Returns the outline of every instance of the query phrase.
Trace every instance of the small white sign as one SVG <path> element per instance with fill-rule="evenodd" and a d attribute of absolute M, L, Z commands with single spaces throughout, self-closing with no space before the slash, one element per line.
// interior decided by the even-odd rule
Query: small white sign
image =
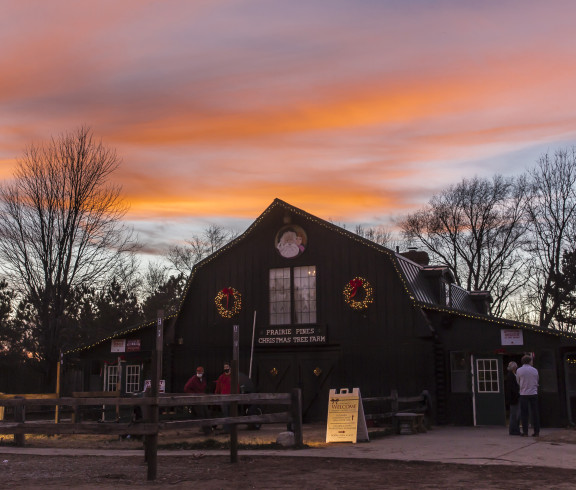
<path fill-rule="evenodd" d="M 523 331 L 520 329 L 501 329 L 501 345 L 523 345 Z"/>
<path fill-rule="evenodd" d="M 140 339 L 128 339 L 126 343 L 126 351 L 129 352 L 136 352 L 140 351 L 141 347 L 141 343 Z"/>
<path fill-rule="evenodd" d="M 111 341 L 111 352 L 114 353 L 125 352 L 126 348 L 126 339 L 114 339 L 112 340 Z"/>
<path fill-rule="evenodd" d="M 165 388 L 166 384 L 164 379 L 160 379 L 162 380 L 159 380 L 159 393 L 165 393 Z M 144 385 L 143 390 L 146 391 L 150 389 L 151 389 L 151 381 L 152 380 L 148 379 L 144 381 Z"/>

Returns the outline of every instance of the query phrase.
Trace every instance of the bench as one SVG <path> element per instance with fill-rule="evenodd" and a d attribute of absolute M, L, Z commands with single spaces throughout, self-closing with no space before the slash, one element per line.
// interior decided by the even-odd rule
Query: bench
<path fill-rule="evenodd" d="M 394 432 L 398 434 L 406 433 L 410 434 L 426 432 L 427 430 L 424 420 L 424 414 L 418 413 L 401 412 L 394 415 Z"/>
<path fill-rule="evenodd" d="M 374 425 L 379 426 L 384 424 L 391 425 L 395 434 L 425 432 L 431 426 L 431 400 L 429 392 L 425 390 L 420 395 L 411 397 L 399 397 L 397 390 L 391 390 L 390 396 L 362 398 L 366 414 L 365 415 L 366 420 L 372 421 Z"/>

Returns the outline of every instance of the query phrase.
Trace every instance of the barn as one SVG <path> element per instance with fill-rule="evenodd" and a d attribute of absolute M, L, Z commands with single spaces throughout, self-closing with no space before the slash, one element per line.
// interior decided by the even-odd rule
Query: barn
<path fill-rule="evenodd" d="M 469 292 L 457 286 L 448 268 L 429 265 L 426 253 L 413 250 L 401 253 L 379 245 L 276 198 L 243 234 L 195 266 L 189 279 L 177 314 L 164 319 L 163 377 L 167 392 L 180 392 L 197 365 L 203 365 L 210 381 L 216 381 L 224 361 L 232 358 L 235 327 L 237 332 L 240 371 L 249 375 L 257 390 L 264 392 L 286 392 L 296 386 L 302 389 L 304 421 L 325 420 L 330 388 L 360 388 L 362 396 L 383 396 L 395 388 L 401 396 L 413 396 L 427 389 L 432 397 L 436 424 L 481 425 L 505 425 L 506 413 L 503 378 L 506 363 L 530 352 L 540 373 L 541 417 L 543 426 L 563 426 L 576 421 L 576 336 L 491 316 L 489 291 Z M 66 353 L 68 390 L 84 391 L 113 389 L 120 381 L 125 392 L 139 391 L 149 375 L 156 321 L 119 332 L 90 346 L 83 346 Z"/>

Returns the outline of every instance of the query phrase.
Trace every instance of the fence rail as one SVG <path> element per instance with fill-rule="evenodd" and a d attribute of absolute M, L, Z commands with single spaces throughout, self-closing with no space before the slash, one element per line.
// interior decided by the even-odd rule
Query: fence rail
<path fill-rule="evenodd" d="M 0 406 L 8 407 L 27 406 L 96 406 L 101 405 L 124 406 L 145 406 L 156 405 L 163 407 L 197 405 L 217 405 L 235 402 L 242 404 L 277 405 L 291 405 L 293 395 L 289 393 L 253 393 L 249 394 L 207 395 L 181 395 L 167 394 L 156 397 L 145 396 L 119 397 L 74 397 L 26 398 L 26 395 L 14 395 L 10 398 L 0 398 Z"/>
<path fill-rule="evenodd" d="M 157 456 L 157 445 L 149 442 L 162 431 L 180 430 L 185 428 L 223 424 L 235 426 L 239 424 L 266 424 L 286 422 L 293 426 L 296 447 L 303 446 L 301 394 L 300 389 L 295 389 L 290 393 L 279 394 L 263 393 L 216 395 L 187 395 L 165 394 L 157 396 L 107 397 L 96 397 L 28 398 L 17 395 L 11 397 L 1 396 L 0 407 L 14 407 L 14 421 L 0 420 L 0 434 L 14 434 L 16 445 L 23 446 L 25 434 L 60 434 L 141 435 L 145 436 L 145 459 L 149 466 L 154 464 L 154 475 Z M 199 419 L 160 421 L 158 414 L 163 407 L 172 407 L 204 405 L 224 405 L 237 406 L 240 405 L 274 405 L 287 406 L 288 410 L 282 412 Z M 95 422 L 81 421 L 81 412 L 83 407 L 97 406 L 100 410 L 104 406 L 121 407 L 139 407 L 144 415 L 142 419 L 127 423 L 113 422 Z M 71 407 L 75 416 L 69 421 L 26 421 L 26 408 L 37 406 Z M 231 443 L 231 456 L 233 450 Z"/>

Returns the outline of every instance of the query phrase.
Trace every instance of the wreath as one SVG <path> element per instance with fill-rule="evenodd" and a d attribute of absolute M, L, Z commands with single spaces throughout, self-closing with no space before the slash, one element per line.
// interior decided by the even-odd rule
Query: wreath
<path fill-rule="evenodd" d="M 343 293 L 345 301 L 353 310 L 362 310 L 367 309 L 370 304 L 374 302 L 373 295 L 373 288 L 367 280 L 361 277 L 356 277 L 350 281 L 344 288 Z"/>
<path fill-rule="evenodd" d="M 235 288 L 227 287 L 218 292 L 215 298 L 215 303 L 219 314 L 224 318 L 231 318 L 237 315 L 241 311 L 242 303 L 241 295 Z"/>

